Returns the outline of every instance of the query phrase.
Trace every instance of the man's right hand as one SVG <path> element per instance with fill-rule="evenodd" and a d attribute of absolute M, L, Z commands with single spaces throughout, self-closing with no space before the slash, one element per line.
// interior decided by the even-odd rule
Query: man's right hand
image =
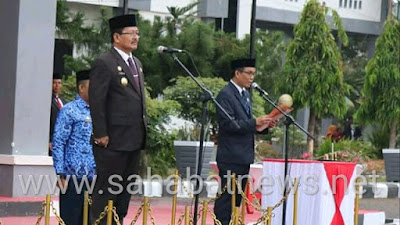
<path fill-rule="evenodd" d="M 273 120 L 267 115 L 263 115 L 265 116 L 261 116 L 257 118 L 256 119 L 256 126 L 260 126 L 271 123 Z"/>
<path fill-rule="evenodd" d="M 107 136 L 103 136 L 105 137 L 95 138 L 94 139 L 94 144 L 101 147 L 107 148 L 109 141 L 109 137 Z"/>

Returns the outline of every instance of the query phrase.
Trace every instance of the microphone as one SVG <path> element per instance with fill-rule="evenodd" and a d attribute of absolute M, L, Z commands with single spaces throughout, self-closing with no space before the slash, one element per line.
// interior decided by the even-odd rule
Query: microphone
<path fill-rule="evenodd" d="M 258 90 L 262 95 L 268 96 L 269 94 L 264 90 L 255 82 L 254 81 L 251 85 L 251 88 Z"/>
<path fill-rule="evenodd" d="M 157 47 L 157 52 L 161 54 L 162 53 L 181 53 L 185 51 L 186 50 L 175 49 L 177 48 L 171 48 L 163 46 L 161 46 L 161 45 Z"/>

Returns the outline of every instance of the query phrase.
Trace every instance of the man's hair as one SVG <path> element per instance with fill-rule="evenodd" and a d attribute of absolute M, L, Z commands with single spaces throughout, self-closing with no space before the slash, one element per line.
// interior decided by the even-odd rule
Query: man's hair
<path fill-rule="evenodd" d="M 83 84 L 87 81 L 90 81 L 88 80 L 79 80 L 81 81 L 77 81 L 76 84 L 76 88 L 78 95 L 79 93 L 79 86 Z"/>
<path fill-rule="evenodd" d="M 121 34 L 124 28 L 118 28 L 111 31 L 111 44 L 115 43 L 114 42 L 114 37 L 113 39 L 114 33 L 116 33 Z"/>
<path fill-rule="evenodd" d="M 235 75 L 236 70 L 240 72 L 243 72 L 244 71 L 244 67 L 237 67 L 239 68 L 236 68 L 233 70 L 232 79 Z"/>

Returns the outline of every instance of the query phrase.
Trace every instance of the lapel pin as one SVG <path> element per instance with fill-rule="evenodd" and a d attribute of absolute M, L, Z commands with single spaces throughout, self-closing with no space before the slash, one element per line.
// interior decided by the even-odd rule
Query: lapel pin
<path fill-rule="evenodd" d="M 122 67 L 120 66 L 118 66 L 117 69 L 120 73 L 122 71 Z"/>
<path fill-rule="evenodd" d="M 121 80 L 121 84 L 125 87 L 128 85 L 128 81 L 126 77 L 122 77 Z"/>

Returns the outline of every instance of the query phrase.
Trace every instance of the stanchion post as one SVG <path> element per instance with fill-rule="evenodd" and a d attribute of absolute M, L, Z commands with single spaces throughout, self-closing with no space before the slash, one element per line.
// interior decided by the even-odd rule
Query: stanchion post
<path fill-rule="evenodd" d="M 359 222 L 358 220 L 359 208 L 360 192 L 360 178 L 357 178 L 356 181 L 356 193 L 355 200 L 354 217 L 354 224 L 356 225 L 360 224 L 357 222 Z"/>
<path fill-rule="evenodd" d="M 268 207 L 267 210 L 267 215 L 266 219 L 265 224 L 270 225 L 272 224 L 272 207 Z"/>
<path fill-rule="evenodd" d="M 83 223 L 81 224 L 86 225 L 88 225 L 88 216 L 89 202 L 88 204 L 89 200 L 89 195 L 88 191 L 85 191 L 84 193 L 84 197 L 83 214 Z"/>
<path fill-rule="evenodd" d="M 234 210 L 234 225 L 238 225 L 239 223 L 239 207 L 235 207 Z"/>
<path fill-rule="evenodd" d="M 298 190 L 299 180 L 300 179 L 296 178 L 294 180 L 295 186 L 293 187 L 297 188 L 295 190 L 294 198 L 293 215 L 293 225 L 297 225 L 297 218 L 298 202 Z"/>
<path fill-rule="evenodd" d="M 177 200 L 177 189 L 178 175 L 178 171 L 176 168 L 174 175 L 175 175 L 174 180 L 173 191 L 172 206 L 171 224 L 171 225 L 175 225 L 176 210 Z"/>
<path fill-rule="evenodd" d="M 51 197 L 48 193 L 48 195 L 46 195 L 46 204 L 45 219 L 45 225 L 50 225 L 50 209 Z"/>
<path fill-rule="evenodd" d="M 112 225 L 113 213 L 112 215 L 113 211 L 113 201 L 111 200 L 108 201 L 107 217 L 107 225 Z"/>
<path fill-rule="evenodd" d="M 208 202 L 206 201 L 204 201 L 203 204 L 202 219 L 201 225 L 206 225 L 207 213 L 208 206 Z"/>
<path fill-rule="evenodd" d="M 232 194 L 230 195 L 232 195 L 231 200 L 231 212 L 234 213 L 236 206 L 236 174 L 234 173 L 232 174 L 231 185 L 231 190 Z"/>
<path fill-rule="evenodd" d="M 185 225 L 190 225 L 190 206 L 185 206 Z"/>
<path fill-rule="evenodd" d="M 143 216 L 143 225 L 147 225 L 147 220 L 149 208 L 148 205 L 149 207 L 149 197 L 144 197 L 144 201 Z"/>
<path fill-rule="evenodd" d="M 242 198 L 241 211 L 241 216 L 243 223 L 245 222 L 246 206 L 246 200 Z M 246 196 L 248 192 L 251 192 L 250 185 L 250 181 L 248 179 L 247 181 L 244 192 L 243 194 L 247 197 L 248 196 Z M 249 193 L 251 194 L 253 193 Z"/>

